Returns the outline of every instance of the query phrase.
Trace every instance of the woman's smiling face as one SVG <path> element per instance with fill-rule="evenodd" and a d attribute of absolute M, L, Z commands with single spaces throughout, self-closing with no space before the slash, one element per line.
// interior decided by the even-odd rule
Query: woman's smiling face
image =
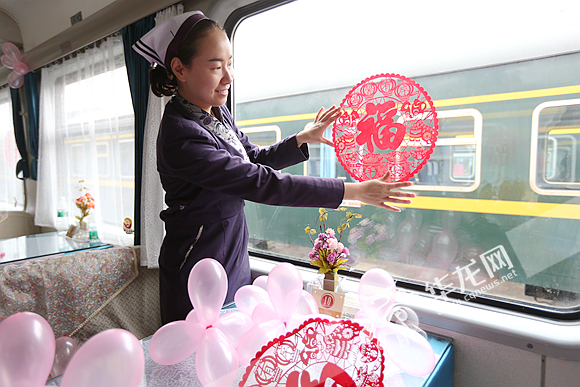
<path fill-rule="evenodd" d="M 172 70 L 178 80 L 178 93 L 188 101 L 209 113 L 212 107 L 222 106 L 226 102 L 231 84 L 234 78 L 232 62 L 233 61 L 231 45 L 225 32 L 219 29 L 214 29 L 198 40 L 198 53 L 193 59 L 190 65 L 186 66 L 177 58 L 172 59 Z"/>

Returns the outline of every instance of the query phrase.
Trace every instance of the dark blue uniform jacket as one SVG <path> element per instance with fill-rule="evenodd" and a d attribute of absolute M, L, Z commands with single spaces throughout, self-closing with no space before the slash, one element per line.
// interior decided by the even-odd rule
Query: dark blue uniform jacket
<path fill-rule="evenodd" d="M 319 207 L 334 208 L 339 206 L 344 194 L 344 184 L 341 180 L 285 174 L 277 171 L 308 159 L 308 149 L 306 143 L 298 148 L 295 134 L 269 147 L 262 149 L 250 143 L 246 135 L 238 129 L 228 109 L 224 106 L 214 109 L 214 115 L 238 135 L 248 155 L 250 162 L 245 161 L 235 148 L 208 130 L 180 105 L 172 100 L 166 106 L 157 141 L 157 165 L 163 187 L 166 193 L 165 200 L 168 208 L 160 214 L 165 223 L 166 233 L 159 257 L 161 309 L 163 323 L 184 319 L 192 308 L 187 291 L 187 280 L 192 267 L 200 260 L 207 257 L 216 259 L 223 265 L 228 276 L 228 290 L 226 302 L 231 302 L 237 289 L 251 282 L 247 248 L 248 232 L 244 210 L 244 200 L 279 206 Z"/>

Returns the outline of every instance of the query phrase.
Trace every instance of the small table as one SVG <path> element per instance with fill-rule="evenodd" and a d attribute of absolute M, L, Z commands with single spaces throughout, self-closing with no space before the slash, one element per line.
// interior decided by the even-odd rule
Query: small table
<path fill-rule="evenodd" d="M 10 263 L 58 254 L 67 253 L 90 249 L 112 247 L 112 245 L 104 243 L 99 240 L 78 241 L 59 234 L 58 232 L 47 233 L 32 235 L 0 240 L 0 254 L 4 252 L 4 256 L 0 258 L 0 265 Z"/>

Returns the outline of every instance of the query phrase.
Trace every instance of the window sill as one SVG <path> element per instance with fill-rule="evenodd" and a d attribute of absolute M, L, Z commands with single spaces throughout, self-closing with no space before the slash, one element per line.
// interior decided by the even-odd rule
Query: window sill
<path fill-rule="evenodd" d="M 456 332 L 554 358 L 571 361 L 580 361 L 580 321 L 558 321 L 542 318 L 465 301 L 458 303 L 445 302 L 425 293 L 399 288 L 397 292 L 397 303 L 411 308 L 416 312 L 422 325 L 428 325 L 452 332 Z M 250 257 L 250 264 L 253 276 L 266 275 L 279 263 L 255 257 Z M 317 276 L 316 270 L 299 267 L 304 283 L 311 281 Z M 346 290 L 356 292 L 358 288 L 358 280 L 349 278 L 346 282 Z"/>

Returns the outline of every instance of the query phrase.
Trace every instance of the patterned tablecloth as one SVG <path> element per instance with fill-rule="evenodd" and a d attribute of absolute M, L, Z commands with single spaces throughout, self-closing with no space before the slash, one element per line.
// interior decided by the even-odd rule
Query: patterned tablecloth
<path fill-rule="evenodd" d="M 61 254 L 29 261 L 24 261 L 0 266 L 0 321 L 17 312 L 28 311 L 36 313 L 44 317 L 52 327 L 56 337 L 71 336 L 80 329 L 135 279 L 138 275 L 138 259 L 134 249 L 130 247 L 113 247 L 115 248 L 82 251 L 70 254 Z"/>

